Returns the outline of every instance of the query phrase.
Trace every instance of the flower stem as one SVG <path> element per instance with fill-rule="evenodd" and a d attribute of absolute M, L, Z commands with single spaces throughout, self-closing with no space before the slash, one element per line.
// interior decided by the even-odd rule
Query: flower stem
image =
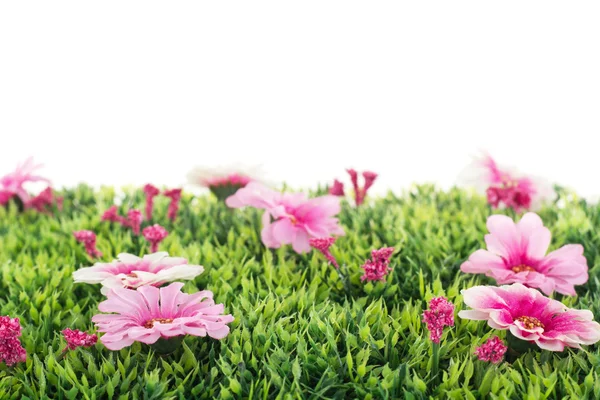
<path fill-rule="evenodd" d="M 439 352 L 440 344 L 432 342 L 432 376 L 435 384 L 437 385 L 438 380 L 439 364 Z"/>

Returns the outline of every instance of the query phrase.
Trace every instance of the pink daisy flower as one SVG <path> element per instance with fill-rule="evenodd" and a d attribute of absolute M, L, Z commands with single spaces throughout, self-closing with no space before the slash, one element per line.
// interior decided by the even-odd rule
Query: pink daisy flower
<path fill-rule="evenodd" d="M 263 243 L 270 248 L 278 248 L 283 245 L 290 243 L 296 252 L 301 253 L 310 251 L 309 239 L 345 234 L 343 230 L 339 225 L 338 219 L 334 217 L 340 210 L 340 203 L 339 198 L 329 195 L 309 199 L 302 193 L 295 193 L 291 194 L 276 192 L 257 182 L 251 182 L 245 187 L 237 191 L 234 195 L 227 198 L 226 203 L 230 208 L 238 208 L 249 206 L 265 210 L 262 218 L 263 226 L 261 235 Z"/>
<path fill-rule="evenodd" d="M 491 362 L 495 364 L 499 363 L 503 358 L 508 348 L 498 336 L 494 336 L 486 341 L 485 343 L 480 346 L 476 348 L 475 353 L 478 357 L 479 360 L 484 361 Z"/>
<path fill-rule="evenodd" d="M 107 299 L 98 305 L 100 311 L 108 314 L 96 314 L 91 320 L 96 323 L 98 331 L 104 333 L 100 340 L 109 350 L 119 350 L 132 344 L 136 341 L 152 345 L 162 338 L 167 339 L 178 336 L 191 335 L 203 337 L 207 335 L 215 339 L 221 339 L 227 336 L 230 330 L 227 324 L 234 320 L 233 316 L 224 314 L 224 304 L 215 304 L 213 300 L 213 293 L 209 291 L 201 291 L 190 295 L 182 292 L 183 283 L 175 282 L 166 287 L 158 288 L 151 286 L 142 286 L 134 290 L 122 288 L 114 288 L 107 294 Z"/>
<path fill-rule="evenodd" d="M 98 337 L 94 334 L 89 334 L 76 329 L 74 330 L 67 328 L 62 331 L 62 333 L 67 343 L 67 349 L 73 350 L 79 347 L 91 347 L 96 344 Z"/>
<path fill-rule="evenodd" d="M 22 346 L 18 338 L 21 336 L 21 326 L 18 318 L 11 318 L 8 316 L 0 316 L 0 361 L 3 361 L 7 366 L 11 366 L 19 362 L 26 362 L 26 351 Z"/>
<path fill-rule="evenodd" d="M 102 293 L 106 294 L 111 288 L 136 288 L 143 285 L 160 286 L 168 282 L 179 280 L 192 280 L 203 272 L 204 268 L 199 265 L 189 265 L 185 258 L 175 257 L 169 257 L 165 251 L 147 255 L 140 258 L 134 255 L 124 253 L 118 255 L 116 260 L 110 263 L 97 263 L 93 266 L 79 269 L 73 273 L 73 278 L 76 283 L 102 284 Z"/>
<path fill-rule="evenodd" d="M 155 253 L 158 251 L 158 247 L 159 243 L 163 241 L 168 235 L 168 231 L 160 225 L 156 224 L 155 225 L 146 227 L 142 232 L 145 239 L 150 242 L 151 248 L 151 252 Z"/>
<path fill-rule="evenodd" d="M 214 167 L 210 168 L 204 167 L 197 167 L 188 173 L 187 178 L 190 184 L 208 188 L 219 200 L 224 200 L 249 183 L 254 181 L 256 182 L 260 181 L 261 173 L 257 167 L 248 167 L 227 166 L 223 167 Z"/>
<path fill-rule="evenodd" d="M 430 332 L 430 340 L 434 343 L 439 344 L 445 326 L 454 326 L 454 305 L 445 298 L 443 297 L 436 297 L 431 299 L 429 305 L 429 309 L 423 312 L 423 322 L 426 324 L 427 328 Z"/>
<path fill-rule="evenodd" d="M 30 200 L 30 196 L 24 187 L 24 184 L 30 182 L 44 182 L 49 183 L 49 180 L 33 173 L 43 165 L 35 165 L 32 158 L 28 158 L 22 165 L 18 165 L 15 171 L 0 178 L 0 205 L 6 204 L 12 197 L 17 196 L 23 204 L 27 204 Z"/>
<path fill-rule="evenodd" d="M 583 246 L 576 244 L 566 245 L 546 255 L 551 239 L 551 234 L 537 214 L 533 213 L 526 213 L 516 225 L 509 217 L 501 215 L 493 215 L 488 218 L 487 226 L 490 233 L 485 238 L 488 250 L 478 250 L 471 255 L 468 260 L 461 265 L 461 271 L 468 273 L 480 273 L 495 279 L 498 284 L 522 283 L 530 287 L 538 288 L 548 295 L 556 291 L 562 294 L 571 295 L 576 295 L 574 285 L 584 284 L 588 279 L 588 268 L 586 260 L 583 254 Z"/>
<path fill-rule="evenodd" d="M 459 311 L 459 317 L 472 320 L 487 320 L 489 326 L 495 329 L 510 330 L 511 334 L 517 338 L 530 342 L 534 342 L 542 349 L 553 351 L 563 351 L 565 346 L 579 348 L 582 344 L 587 345 L 594 344 L 600 340 L 600 324 L 594 321 L 592 311 L 569 309 L 560 302 L 546 297 L 537 290 L 517 283 L 500 287 L 484 286 L 477 286 L 461 291 L 465 304 L 472 309 Z"/>

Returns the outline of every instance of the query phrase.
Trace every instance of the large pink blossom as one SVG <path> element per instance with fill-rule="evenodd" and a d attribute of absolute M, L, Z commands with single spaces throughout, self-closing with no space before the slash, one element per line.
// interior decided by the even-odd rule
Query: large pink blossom
<path fill-rule="evenodd" d="M 530 209 L 535 210 L 544 202 L 554 199 L 556 195 L 551 184 L 539 177 L 524 175 L 513 169 L 498 165 L 490 155 L 485 154 L 475 159 L 472 163 L 461 172 L 458 180 L 459 184 L 476 188 L 479 192 L 486 195 L 490 204 L 495 208 L 499 207 L 512 208 L 517 211 Z"/>
<path fill-rule="evenodd" d="M 302 193 L 283 193 L 277 192 L 257 182 L 252 182 L 225 200 L 228 206 L 234 208 L 249 206 L 266 210 L 262 217 L 263 227 L 261 236 L 264 244 L 270 248 L 277 248 L 286 244 L 292 244 L 293 249 L 299 253 L 308 252 L 310 248 L 309 239 L 327 237 L 334 235 L 343 235 L 344 232 L 335 216 L 340 212 L 340 201 L 338 197 L 328 195 L 309 199 Z"/>
<path fill-rule="evenodd" d="M 118 350 L 131 345 L 136 341 L 148 344 L 153 344 L 161 338 L 168 338 L 186 335 L 203 336 L 209 336 L 215 339 L 221 339 L 228 335 L 229 331 L 227 324 L 234 320 L 233 316 L 224 314 L 224 304 L 214 304 L 212 291 L 202 291 L 192 294 L 187 294 L 182 292 L 183 283 L 175 282 L 166 287 L 158 288 L 151 286 L 142 286 L 134 290 L 122 288 L 114 288 L 107 294 L 107 299 L 98 305 L 98 309 L 102 312 L 111 314 L 96 314 L 91 320 L 96 323 L 98 331 L 104 333 L 100 340 L 109 350 Z"/>
<path fill-rule="evenodd" d="M 23 164 L 17 166 L 17 168 L 12 172 L 0 178 L 0 205 L 5 204 L 8 200 L 14 196 L 19 197 L 23 204 L 27 204 L 31 197 L 24 187 L 24 184 L 30 182 L 44 182 L 49 183 L 49 180 L 43 177 L 34 174 L 35 171 L 41 167 L 41 165 L 35 165 L 32 158 L 28 158 Z"/>
<path fill-rule="evenodd" d="M 526 341 L 536 343 L 540 348 L 553 351 L 563 351 L 565 346 L 579 348 L 583 344 L 588 345 L 598 342 L 600 338 L 600 324 L 594 321 L 592 312 L 588 310 L 577 310 L 568 308 L 560 302 L 546 297 L 537 290 L 517 283 L 500 287 L 486 286 L 477 286 L 461 291 L 465 303 L 473 310 L 464 310 L 459 312 L 459 317 L 474 320 L 487 320 L 489 326 L 495 329 L 509 330 L 513 336 Z"/>
<path fill-rule="evenodd" d="M 505 284 L 519 282 L 531 287 L 538 288 L 549 295 L 556 291 L 563 294 L 576 295 L 574 285 L 584 284 L 588 279 L 588 268 L 586 260 L 583 254 L 583 247 L 578 244 L 566 245 L 546 255 L 551 239 L 551 234 L 537 214 L 533 213 L 526 213 L 516 225 L 509 217 L 501 215 L 493 215 L 488 218 L 487 226 L 490 233 L 485 238 L 488 250 L 478 250 L 472 254 L 468 260 L 462 264 L 461 271 L 468 273 L 481 273 L 493 278 L 500 284 Z"/>

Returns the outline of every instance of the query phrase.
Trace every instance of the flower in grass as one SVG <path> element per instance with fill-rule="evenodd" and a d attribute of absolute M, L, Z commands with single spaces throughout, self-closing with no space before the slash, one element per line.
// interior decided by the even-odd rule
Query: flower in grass
<path fill-rule="evenodd" d="M 336 269 L 339 269 L 339 265 L 337 261 L 330 251 L 329 248 L 335 243 L 336 239 L 335 237 L 329 237 L 327 238 L 313 238 L 309 239 L 310 246 L 316 249 L 321 252 L 330 263 L 334 265 Z"/>
<path fill-rule="evenodd" d="M 385 281 L 386 276 L 391 269 L 389 266 L 391 256 L 395 248 L 390 247 L 388 248 L 384 248 L 377 250 L 373 250 L 371 254 L 371 259 L 366 261 L 361 267 L 364 271 L 361 281 Z"/>
<path fill-rule="evenodd" d="M 155 225 L 146 227 L 142 232 L 145 239 L 150 242 L 151 248 L 151 253 L 156 253 L 158 250 L 158 244 L 164 240 L 168 235 L 168 231 L 160 225 L 156 224 Z"/>
<path fill-rule="evenodd" d="M 485 238 L 488 250 L 478 250 L 471 255 L 468 260 L 461 265 L 461 271 L 468 273 L 481 273 L 495 279 L 498 284 L 521 283 L 529 287 L 538 288 L 548 295 L 556 291 L 562 294 L 571 295 L 576 295 L 574 285 L 584 284 L 588 279 L 588 268 L 586 260 L 583 254 L 583 246 L 576 244 L 566 245 L 546 255 L 551 239 L 551 234 L 548 228 L 544 227 L 541 219 L 536 213 L 526 213 L 516 225 L 511 218 L 501 215 L 490 216 L 487 221 L 487 226 L 490 233 Z"/>
<path fill-rule="evenodd" d="M 98 337 L 94 334 L 89 334 L 76 329 L 74 330 L 67 328 L 62 331 L 62 333 L 67 343 L 67 349 L 73 350 L 79 347 L 91 347 L 96 344 Z"/>
<path fill-rule="evenodd" d="M 336 179 L 335 178 L 333 185 L 329 190 L 329 194 L 331 195 L 338 196 L 343 196 L 345 195 L 344 188 L 344 184 L 338 180 Z"/>
<path fill-rule="evenodd" d="M 11 366 L 19 362 L 26 362 L 26 351 L 22 346 L 18 338 L 21 336 L 21 326 L 18 318 L 11 318 L 8 316 L 0 316 L 0 361 L 3 361 L 7 366 Z"/>
<path fill-rule="evenodd" d="M 480 361 L 484 361 L 491 362 L 495 364 L 499 363 L 503 358 L 507 350 L 507 346 L 503 342 L 498 336 L 494 336 L 486 341 L 485 343 L 480 346 L 476 348 L 475 353 Z"/>
<path fill-rule="evenodd" d="M 116 205 L 114 205 L 104 212 L 101 218 L 102 221 L 106 221 L 119 223 L 120 224 L 126 226 L 128 223 L 127 219 L 118 214 L 118 210 Z"/>
<path fill-rule="evenodd" d="M 56 204 L 57 208 L 60 209 L 62 208 L 63 198 L 55 196 L 51 187 L 47 187 L 46 189 L 41 192 L 36 196 L 32 198 L 25 204 L 25 208 L 31 208 L 36 210 L 39 212 L 49 212 L 52 207 Z"/>
<path fill-rule="evenodd" d="M 556 195 L 551 184 L 541 178 L 532 176 L 526 176 L 512 169 L 500 166 L 496 162 L 491 156 L 486 154 L 477 158 L 461 172 L 457 181 L 461 185 L 473 187 L 481 193 L 486 194 L 489 204 L 495 208 L 501 207 L 512 208 L 518 212 L 523 209 L 537 209 L 542 203 L 554 199 Z"/>
<path fill-rule="evenodd" d="M 232 195 L 238 190 L 244 187 L 251 182 L 259 182 L 262 174 L 258 167 L 225 166 L 220 167 L 196 167 L 190 171 L 187 175 L 188 182 L 193 185 L 204 187 L 208 188 L 218 199 L 223 200 Z"/>
<path fill-rule="evenodd" d="M 199 265 L 189 265 L 185 258 L 177 257 L 169 257 L 168 252 L 159 252 L 147 255 L 140 258 L 134 255 L 123 253 L 118 255 L 116 260 L 109 263 L 97 263 L 93 266 L 79 269 L 73 273 L 73 278 L 76 283 L 102 284 L 102 291 L 105 295 L 112 288 L 136 288 L 143 285 L 160 286 L 168 282 L 179 280 L 192 280 L 203 272 L 204 268 Z"/>
<path fill-rule="evenodd" d="M 110 314 L 96 314 L 91 320 L 96 323 L 98 331 L 105 334 L 99 339 L 109 350 L 119 350 L 132 344 L 136 341 L 152 345 L 162 338 L 167 339 L 178 336 L 191 335 L 203 337 L 207 335 L 215 339 L 221 339 L 227 336 L 230 330 L 227 324 L 234 320 L 233 316 L 224 314 L 224 304 L 216 304 L 213 300 L 213 293 L 209 291 L 202 291 L 192 294 L 187 294 L 182 292 L 183 283 L 176 282 L 160 289 L 153 286 L 142 286 L 134 290 L 122 288 L 114 288 L 107 294 L 107 299 L 99 304 L 98 308 L 101 312 Z"/>
<path fill-rule="evenodd" d="M 154 197 L 160 194 L 160 190 L 154 186 L 150 184 L 146 184 L 143 189 L 146 197 L 146 201 L 145 212 L 147 221 L 152 219 L 153 211 Z"/>
<path fill-rule="evenodd" d="M 23 164 L 17 166 L 17 168 L 12 172 L 0 178 L 0 205 L 4 205 L 12 198 L 16 196 L 23 204 L 27 204 L 30 200 L 30 196 L 24 187 L 24 184 L 31 182 L 44 182 L 49 183 L 49 180 L 33 173 L 43 165 L 35 165 L 32 158 L 28 158 Z"/>
<path fill-rule="evenodd" d="M 598 342 L 600 338 L 600 324 L 594 321 L 592 312 L 588 310 L 577 310 L 568 308 L 559 301 L 546 297 L 537 290 L 516 283 L 499 287 L 487 286 L 477 286 L 461 291 L 465 304 L 472 309 L 459 311 L 459 317 L 472 320 L 486 320 L 492 329 L 507 330 L 516 338 L 537 344 L 542 349 L 553 351 L 563 351 L 565 346 L 579 348 L 583 344 L 588 345 Z"/>
<path fill-rule="evenodd" d="M 143 217 L 141 211 L 140 211 L 136 209 L 132 209 L 128 211 L 127 224 L 131 227 L 133 232 L 135 235 L 139 235 L 142 221 L 143 221 Z"/>
<path fill-rule="evenodd" d="M 358 180 L 359 174 L 353 169 L 347 169 L 347 171 L 350 176 L 354 191 L 355 202 L 357 206 L 363 204 L 366 197 L 368 191 L 373 185 L 378 175 L 376 173 L 368 171 L 364 171 L 362 174 L 364 182 L 362 187 L 359 186 Z"/>
<path fill-rule="evenodd" d="M 81 243 L 84 244 L 86 251 L 90 257 L 94 258 L 95 257 L 101 257 L 102 253 L 96 248 L 96 235 L 94 232 L 87 230 L 74 231 L 73 234 L 76 240 Z"/>
<path fill-rule="evenodd" d="M 436 297 L 431 299 L 429 305 L 429 309 L 423 312 L 423 322 L 426 324 L 427 328 L 430 332 L 430 340 L 434 343 L 439 344 L 445 326 L 454 326 L 454 305 L 445 298 L 443 297 Z"/>
<path fill-rule="evenodd" d="M 178 189 L 172 189 L 164 191 L 163 194 L 171 199 L 171 201 L 168 207 L 168 218 L 173 222 L 176 218 L 181 198 L 182 189 Z"/>
<path fill-rule="evenodd" d="M 333 217 L 340 212 L 340 202 L 339 198 L 329 195 L 309 199 L 302 193 L 283 193 L 277 192 L 257 182 L 251 182 L 245 187 L 239 190 L 233 195 L 226 199 L 226 203 L 229 207 L 238 208 L 249 206 L 266 210 L 262 216 L 263 228 L 261 234 L 263 243 L 270 248 L 278 248 L 283 245 L 290 243 L 296 252 L 301 253 L 310 251 L 309 238 L 318 238 L 345 234 L 337 218 Z"/>

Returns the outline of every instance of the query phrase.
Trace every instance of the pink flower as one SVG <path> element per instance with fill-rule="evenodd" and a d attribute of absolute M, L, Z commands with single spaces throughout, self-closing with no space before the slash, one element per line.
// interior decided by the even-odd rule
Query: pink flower
<path fill-rule="evenodd" d="M 98 337 L 94 334 L 90 334 L 77 330 L 73 330 L 69 328 L 65 328 L 62 332 L 67 344 L 68 349 L 73 350 L 79 347 L 91 347 L 96 344 Z"/>
<path fill-rule="evenodd" d="M 166 287 L 158 288 L 151 286 L 142 286 L 134 290 L 119 288 L 112 289 L 107 295 L 107 299 L 99 304 L 98 308 L 101 312 L 114 314 L 97 314 L 91 320 L 96 323 L 99 332 L 105 333 L 100 340 L 109 350 L 119 350 L 132 344 L 137 341 L 148 344 L 153 344 L 161 338 L 168 338 L 190 334 L 203 337 L 207 335 L 215 339 L 221 339 L 227 336 L 229 332 L 228 324 L 235 319 L 230 315 L 223 315 L 224 309 L 223 304 L 215 304 L 213 300 L 213 293 L 209 291 L 201 291 L 190 295 L 182 292 L 183 283 L 175 282 Z"/>
<path fill-rule="evenodd" d="M 120 224 L 124 226 L 126 226 L 128 223 L 127 219 L 119 215 L 118 210 L 116 205 L 114 205 L 104 212 L 101 218 L 102 221 L 106 221 L 115 222 Z"/>
<path fill-rule="evenodd" d="M 454 326 L 454 305 L 445 298 L 443 297 L 436 297 L 431 299 L 429 306 L 429 310 L 424 311 L 423 316 L 423 322 L 427 324 L 427 328 L 430 332 L 430 340 L 434 343 L 439 344 L 443 331 L 444 326 Z"/>
<path fill-rule="evenodd" d="M 364 264 L 360 267 L 365 271 L 360 281 L 385 281 L 385 278 L 388 272 L 392 270 L 389 266 L 391 256 L 395 248 L 390 247 L 372 251 L 370 260 L 366 260 Z"/>
<path fill-rule="evenodd" d="M 154 198 L 160 193 L 160 190 L 154 186 L 150 184 L 146 184 L 143 189 L 146 196 L 146 206 L 145 208 L 146 218 L 149 222 L 152 219 L 153 211 Z"/>
<path fill-rule="evenodd" d="M 516 283 L 500 287 L 484 286 L 477 286 L 461 291 L 465 304 L 473 309 L 458 312 L 461 318 L 475 320 L 487 320 L 490 327 L 502 330 L 509 330 L 513 336 L 526 341 L 536 343 L 540 348 L 552 351 L 563 351 L 565 346 L 579 348 L 581 344 L 592 344 L 600 341 L 600 324 L 594 321 L 592 311 L 569 309 L 560 302 L 546 297 L 537 290 Z"/>
<path fill-rule="evenodd" d="M 495 364 L 500 362 L 503 358 L 507 350 L 507 346 L 505 346 L 502 340 L 499 337 L 495 336 L 486 341 L 485 343 L 480 346 L 476 348 L 475 353 L 477 355 L 479 360 L 491 362 Z"/>
<path fill-rule="evenodd" d="M 258 182 L 262 174 L 258 168 L 254 167 L 225 166 L 223 167 L 197 167 L 188 173 L 187 178 L 190 184 L 208 188 L 218 199 L 223 200 L 232 195 L 239 189 L 244 187 L 249 183 L 253 181 Z"/>
<path fill-rule="evenodd" d="M 73 232 L 75 239 L 80 243 L 84 244 L 86 251 L 90 257 L 94 258 L 95 257 L 102 257 L 102 253 L 96 248 L 96 235 L 94 232 L 87 230 L 77 231 Z"/>
<path fill-rule="evenodd" d="M 30 200 L 30 196 L 22 185 L 28 182 L 37 182 L 41 181 L 49 184 L 49 180 L 40 176 L 33 174 L 35 170 L 39 169 L 42 165 L 35 165 L 32 158 L 28 158 L 22 165 L 18 165 L 15 171 L 0 178 L 0 204 L 5 204 L 8 200 L 14 196 L 18 196 L 23 204 L 27 204 Z"/>
<path fill-rule="evenodd" d="M 132 228 L 133 232 L 135 235 L 139 235 L 140 231 L 141 225 L 143 218 L 141 211 L 140 211 L 136 209 L 132 209 L 128 211 L 127 224 Z"/>
<path fill-rule="evenodd" d="M 329 194 L 331 195 L 338 196 L 343 196 L 345 195 L 344 188 L 344 184 L 338 180 L 336 179 L 335 178 L 333 185 L 329 190 Z"/>
<path fill-rule="evenodd" d="M 501 207 L 512 208 L 518 212 L 523 209 L 537 209 L 542 203 L 554 199 L 556 195 L 551 185 L 543 179 L 531 176 L 526 176 L 508 168 L 499 166 L 491 156 L 486 154 L 474 160 L 467 168 L 462 171 L 459 177 L 459 184 L 475 187 L 479 191 L 486 194 L 490 205 L 495 208 Z"/>
<path fill-rule="evenodd" d="M 52 188 L 48 187 L 36 196 L 32 198 L 25 204 L 25 208 L 32 208 L 40 212 L 49 212 L 53 205 L 56 204 L 59 209 L 62 205 L 62 198 L 55 197 L 53 193 Z"/>
<path fill-rule="evenodd" d="M 309 239 L 344 234 L 343 230 L 339 225 L 338 219 L 334 217 L 340 210 L 340 202 L 338 198 L 330 195 L 309 199 L 302 193 L 289 194 L 276 192 L 257 182 L 251 182 L 245 187 L 240 189 L 226 200 L 226 204 L 233 209 L 248 206 L 266 210 L 262 217 L 263 227 L 261 236 L 264 244 L 270 248 L 277 248 L 286 244 L 292 244 L 293 249 L 299 253 L 308 252 L 310 248 Z"/>
<path fill-rule="evenodd" d="M 335 258 L 331 253 L 329 249 L 336 241 L 336 237 L 329 237 L 327 238 L 313 238 L 309 239 L 310 246 L 316 249 L 322 253 L 328 261 L 334 265 L 337 270 L 339 266 Z"/>
<path fill-rule="evenodd" d="M 171 190 L 166 190 L 163 194 L 171 199 L 168 209 L 168 217 L 171 221 L 175 221 L 179 207 L 181 196 L 182 189 L 169 189 Z"/>
<path fill-rule="evenodd" d="M 567 245 L 546 255 L 551 239 L 551 234 L 537 214 L 533 213 L 526 213 L 517 225 L 507 216 L 497 215 L 489 216 L 487 226 L 490 233 L 485 238 L 488 250 L 478 250 L 471 255 L 468 261 L 464 262 L 461 267 L 462 271 L 468 273 L 481 273 L 493 278 L 500 284 L 505 284 L 519 282 L 531 287 L 538 288 L 549 295 L 556 291 L 568 295 L 576 295 L 574 285 L 584 284 L 588 279 L 588 268 L 581 244 Z"/>
<path fill-rule="evenodd" d="M 347 171 L 350 176 L 351 180 L 354 190 L 355 202 L 357 206 L 363 204 L 367 194 L 367 192 L 372 186 L 378 175 L 376 173 L 368 171 L 363 172 L 364 185 L 360 188 L 358 181 L 358 173 L 353 169 L 348 169 Z"/>
<path fill-rule="evenodd" d="M 151 245 L 151 252 L 155 254 L 158 250 L 158 244 L 164 240 L 168 235 L 168 231 L 160 225 L 156 224 L 155 225 L 147 227 L 142 231 L 144 237 Z"/>
<path fill-rule="evenodd" d="M 118 255 L 116 260 L 110 263 L 96 263 L 93 267 L 81 268 L 73 273 L 73 278 L 76 283 L 103 284 L 102 293 L 106 294 L 111 288 L 135 288 L 145 285 L 161 286 L 165 283 L 180 280 L 192 280 L 203 272 L 204 268 L 199 265 L 188 265 L 188 261 L 184 258 L 176 257 L 169 257 L 165 251 L 147 255 L 142 258 L 129 254 L 123 253 Z"/>
<path fill-rule="evenodd" d="M 3 361 L 7 366 L 11 366 L 19 362 L 26 362 L 26 351 L 22 346 L 18 337 L 21 337 L 21 326 L 18 318 L 11 318 L 8 316 L 0 316 L 0 361 Z"/>

